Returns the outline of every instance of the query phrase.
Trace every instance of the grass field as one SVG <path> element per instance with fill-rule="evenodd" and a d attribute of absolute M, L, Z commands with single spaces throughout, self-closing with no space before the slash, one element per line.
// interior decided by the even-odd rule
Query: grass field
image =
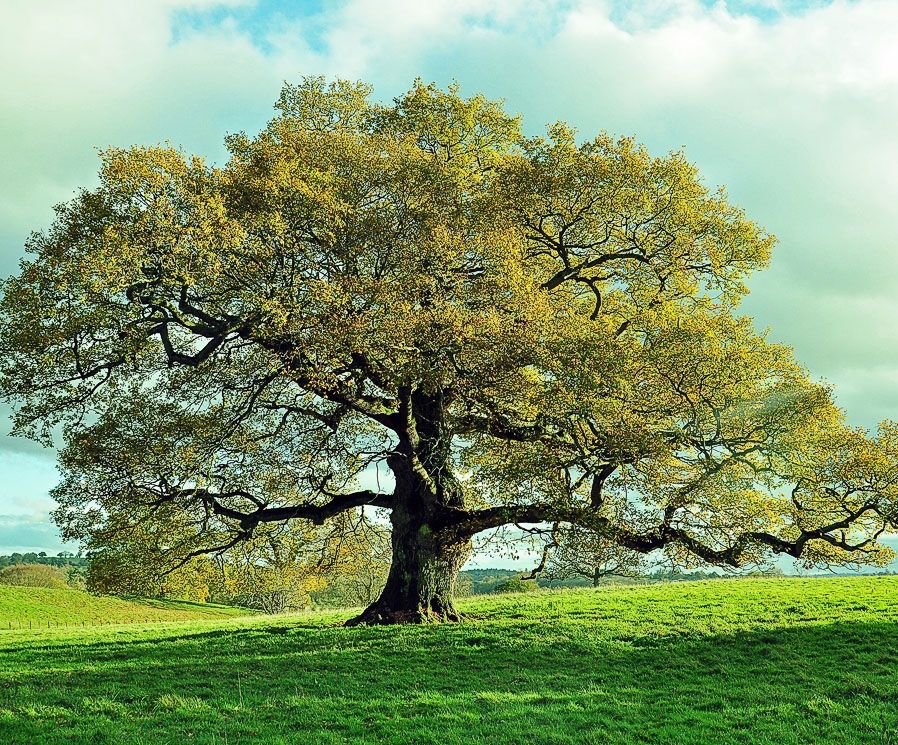
<path fill-rule="evenodd" d="M 110 597 L 100 597 L 76 590 L 27 587 L 0 585 L 0 630 L 65 626 L 164 621 L 186 621 L 204 619 L 220 619 L 246 615 L 248 611 L 226 606 L 164 600 L 126 600 Z"/>
<path fill-rule="evenodd" d="M 459 625 L 345 629 L 334 626 L 348 613 L 206 621 L 176 624 L 0 633 L 0 743 L 379 743 L 508 743 L 658 743 L 682 745 L 749 743 L 898 744 L 898 578 L 837 578 L 719 581 L 488 597 L 465 602 L 461 608 L 474 619 Z"/>

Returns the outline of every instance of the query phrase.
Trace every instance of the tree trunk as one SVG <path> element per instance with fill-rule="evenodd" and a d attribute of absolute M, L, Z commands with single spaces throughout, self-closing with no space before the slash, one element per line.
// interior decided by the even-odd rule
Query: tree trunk
<path fill-rule="evenodd" d="M 386 583 L 379 597 L 363 613 L 347 622 L 348 626 L 363 624 L 419 623 L 437 621 L 457 621 L 461 618 L 454 606 L 454 595 L 458 572 L 472 551 L 470 540 L 448 542 L 437 534 L 424 522 L 417 520 L 402 520 L 401 510 L 394 510 L 392 538 L 392 562 Z"/>
<path fill-rule="evenodd" d="M 409 623 L 461 620 L 453 600 L 458 572 L 471 553 L 471 538 L 439 529 L 440 515 L 464 506 L 464 494 L 452 470 L 450 454 L 451 436 L 443 430 L 443 398 L 411 394 L 406 414 L 413 422 L 388 461 L 396 481 L 391 517 L 392 529 L 392 562 L 386 583 L 379 597 L 359 616 L 348 621 L 346 625 Z"/>

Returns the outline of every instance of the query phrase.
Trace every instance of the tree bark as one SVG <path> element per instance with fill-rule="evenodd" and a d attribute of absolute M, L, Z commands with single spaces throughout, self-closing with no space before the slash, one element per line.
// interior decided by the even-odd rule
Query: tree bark
<path fill-rule="evenodd" d="M 433 529 L 427 522 L 410 515 L 400 507 L 393 510 L 392 521 L 392 562 L 386 583 L 379 597 L 358 616 L 347 622 L 348 626 L 368 624 L 420 623 L 438 621 L 459 621 L 461 617 L 454 605 L 454 595 L 458 572 L 472 551 L 470 539 L 450 539 Z"/>
<path fill-rule="evenodd" d="M 458 572 L 471 553 L 470 534 L 449 528 L 442 523 L 448 511 L 464 509 L 464 492 L 453 472 L 451 457 L 451 435 L 445 431 L 444 402 L 440 395 L 428 396 L 413 393 L 405 397 L 402 415 L 408 426 L 399 432 L 400 441 L 387 462 L 396 481 L 391 513 L 392 533 L 392 562 L 386 583 L 379 597 L 359 616 L 350 620 L 346 625 L 406 623 L 461 620 L 453 599 Z"/>

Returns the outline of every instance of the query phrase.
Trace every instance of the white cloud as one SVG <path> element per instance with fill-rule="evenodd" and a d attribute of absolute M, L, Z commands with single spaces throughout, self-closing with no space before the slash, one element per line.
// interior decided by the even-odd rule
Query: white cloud
<path fill-rule="evenodd" d="M 2 269 L 12 269 L 10 259 L 21 251 L 21 243 L 30 229 L 45 226 L 53 203 L 69 197 L 78 186 L 92 183 L 96 165 L 96 148 L 114 144 L 171 139 L 190 148 L 220 154 L 223 131 L 255 126 L 264 120 L 282 77 L 259 50 L 238 32 L 221 29 L 177 43 L 172 40 L 171 19 L 176 8 L 210 3 L 84 1 L 76 3 L 59 0 L 52 2 L 16 2 L 0 4 L 0 78 L 5 82 L 0 107 L 0 181 L 4 193 L 0 205 L 0 248 L 3 252 Z"/>
<path fill-rule="evenodd" d="M 30 452 L 0 449 L 0 512 L 21 517 L 32 517 L 36 515 L 45 515 L 55 506 L 47 494 L 58 480 L 58 475 L 54 461 Z"/>

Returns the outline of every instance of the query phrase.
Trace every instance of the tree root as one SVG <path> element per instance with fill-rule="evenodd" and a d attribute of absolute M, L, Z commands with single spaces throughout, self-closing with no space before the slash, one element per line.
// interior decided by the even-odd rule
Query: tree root
<path fill-rule="evenodd" d="M 381 625 L 443 623 L 461 622 L 463 617 L 452 605 L 446 606 L 441 603 L 434 603 L 430 606 L 421 606 L 415 609 L 392 609 L 375 602 L 359 615 L 346 621 L 344 626 L 349 627 L 364 625 Z"/>

